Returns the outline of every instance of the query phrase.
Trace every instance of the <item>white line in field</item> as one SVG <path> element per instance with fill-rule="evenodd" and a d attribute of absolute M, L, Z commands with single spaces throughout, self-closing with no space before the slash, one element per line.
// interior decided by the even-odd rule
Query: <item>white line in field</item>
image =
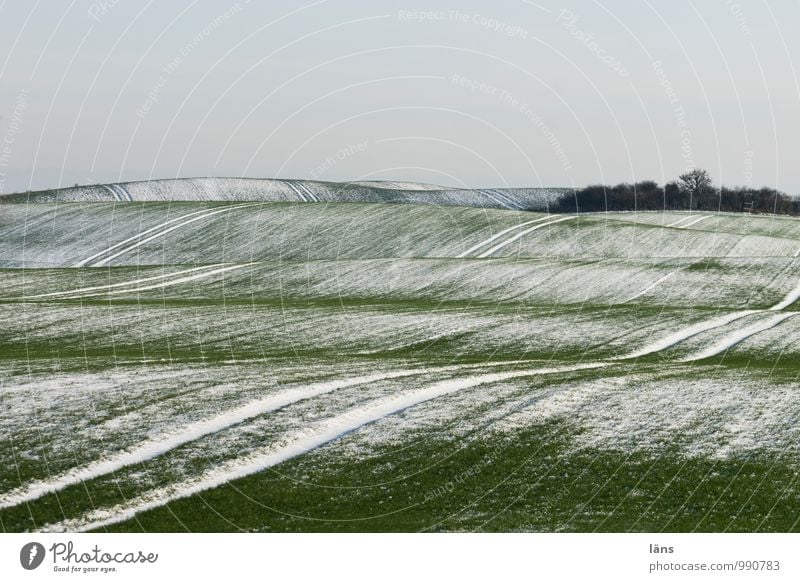
<path fill-rule="evenodd" d="M 495 202 L 499 204 L 504 208 L 509 209 L 515 209 L 508 204 L 508 202 L 497 196 L 493 191 L 489 190 L 480 190 L 478 191 Z"/>
<path fill-rule="evenodd" d="M 662 277 L 644 289 L 628 299 L 627 299 L 621 303 L 626 303 L 634 300 L 644 295 L 654 288 L 674 275 L 678 271 L 676 270 Z"/>
<path fill-rule="evenodd" d="M 747 310 L 735 312 L 716 318 L 695 324 L 673 333 L 630 354 L 614 358 L 611 360 L 622 360 L 636 358 L 666 349 L 684 340 L 703 332 L 723 326 L 752 314 L 763 312 L 765 310 Z M 734 341 L 735 344 L 749 336 L 769 328 L 792 316 L 797 313 L 790 313 L 772 318 L 777 322 L 760 330 L 760 324 L 755 324 L 744 329 L 739 332 L 733 332 L 727 337 L 734 338 L 748 330 L 755 329 L 741 339 Z M 782 301 L 771 307 L 766 311 L 780 311 L 797 301 L 800 297 L 800 284 L 786 295 Z M 714 348 L 710 348 L 702 353 L 709 353 L 701 357 L 709 357 L 727 348 L 711 353 Z M 703 358 L 695 356 L 691 356 L 688 361 Z"/>
<path fill-rule="evenodd" d="M 611 358 L 614 360 L 623 360 L 636 358 L 654 353 L 668 348 L 689 338 L 709 330 L 723 326 L 754 313 L 758 313 L 757 309 L 731 313 L 713 319 L 702 321 L 670 334 L 663 338 L 645 346 L 627 355 Z"/>
<path fill-rule="evenodd" d="M 304 202 L 308 202 L 308 201 L 303 193 L 298 189 L 296 185 L 289 181 L 286 181 L 286 183 L 295 194 Z"/>
<path fill-rule="evenodd" d="M 789 312 L 775 315 L 764 321 L 761 321 L 741 329 L 732 332 L 724 337 L 713 345 L 701 351 L 681 359 L 686 362 L 704 359 L 724 352 L 739 343 L 759 333 L 770 329 L 778 325 L 785 320 L 798 314 Z"/>
<path fill-rule="evenodd" d="M 689 215 L 691 216 L 684 217 L 676 221 L 666 225 L 664 226 L 667 228 L 675 227 L 680 224 L 693 218 L 693 215 Z"/>
<path fill-rule="evenodd" d="M 789 292 L 783 300 L 769 309 L 772 311 L 778 311 L 783 309 L 789 306 L 797 301 L 800 297 L 800 284 L 798 284 L 793 290 Z"/>
<path fill-rule="evenodd" d="M 0 496 L 0 509 L 31 501 L 73 485 L 111 473 L 127 466 L 140 463 L 164 454 L 177 447 L 207 435 L 222 431 L 255 417 L 307 399 L 319 396 L 339 389 L 407 377 L 505 365 L 518 364 L 522 362 L 489 362 L 480 364 L 456 365 L 429 368 L 407 369 L 321 382 L 286 390 L 273 395 L 251 401 L 241 406 L 209 418 L 190 423 L 176 430 L 146 441 L 132 448 L 116 453 L 94 463 L 73 469 L 44 481 L 34 481 Z"/>
<path fill-rule="evenodd" d="M 706 219 L 711 217 L 711 215 L 704 215 L 690 222 L 681 225 L 676 228 L 684 229 L 693 226 Z"/>
<path fill-rule="evenodd" d="M 103 527 L 129 519 L 138 513 L 162 506 L 172 501 L 223 485 L 233 480 L 257 473 L 333 441 L 363 426 L 427 401 L 481 385 L 501 382 L 510 379 L 583 370 L 602 367 L 610 364 L 597 363 L 519 371 L 499 372 L 439 381 L 425 388 L 378 399 L 318 423 L 298 433 L 293 441 L 283 446 L 229 461 L 194 479 L 151 491 L 134 500 L 111 508 L 94 510 L 84 517 L 65 521 L 44 527 L 44 531 L 63 531 L 88 530 Z"/>
<path fill-rule="evenodd" d="M 508 202 L 514 209 L 522 210 L 522 206 L 508 195 L 507 194 L 496 189 L 491 189 L 487 191 L 493 193 L 497 196 L 497 197 Z"/>
<path fill-rule="evenodd" d="M 542 228 L 547 227 L 560 222 L 573 219 L 573 216 L 569 216 L 542 224 L 538 224 L 523 231 L 496 245 L 490 249 L 478 255 L 478 258 L 485 258 L 494 254 L 503 248 L 529 233 Z"/>
<path fill-rule="evenodd" d="M 196 215 L 205 213 L 210 211 L 212 209 L 202 209 L 204 210 L 197 211 L 175 218 L 142 231 L 136 235 L 115 244 L 94 255 L 85 259 L 74 265 L 76 267 L 82 267 L 84 266 L 93 260 L 130 242 L 137 240 L 144 236 L 167 226 Z"/>
<path fill-rule="evenodd" d="M 96 286 L 80 288 L 63 291 L 27 296 L 22 297 L 23 300 L 63 296 L 64 295 L 82 294 L 94 291 L 103 291 L 123 287 L 128 287 L 142 283 L 160 280 L 167 279 L 189 273 L 206 270 L 218 267 L 224 266 L 226 263 L 217 263 L 168 273 L 156 276 L 146 277 L 118 283 Z"/>
<path fill-rule="evenodd" d="M 95 263 L 93 266 L 99 267 L 108 263 L 112 260 L 137 248 L 153 240 L 164 236 L 170 232 L 177 229 L 206 218 L 235 209 L 243 208 L 262 204 L 261 202 L 256 204 L 234 205 L 221 209 L 208 212 L 171 226 L 131 245 Z"/>
<path fill-rule="evenodd" d="M 256 263 L 246 263 L 240 264 L 224 266 L 210 270 L 203 270 L 202 272 L 166 280 L 159 283 L 142 286 L 132 287 L 129 286 L 122 289 L 112 290 L 104 290 L 75 293 L 71 295 L 66 295 L 62 294 L 56 299 L 75 299 L 83 297 L 88 297 L 100 295 L 111 295 L 133 293 L 157 289 L 161 289 L 209 277 L 213 275 L 250 266 Z M 182 273 L 187 273 L 199 269 L 193 269 L 188 271 L 184 271 L 172 274 L 173 276 Z M 23 299 L 28 299 L 31 297 L 27 297 Z"/>
<path fill-rule="evenodd" d="M 800 248 L 798 248 L 798 250 L 794 253 L 793 258 L 795 258 L 800 257 Z"/>
<path fill-rule="evenodd" d="M 113 189 L 119 194 L 120 200 L 125 201 L 133 201 L 132 197 L 125 187 L 119 184 L 112 184 L 111 187 Z"/>
<path fill-rule="evenodd" d="M 457 258 L 464 258 L 481 248 L 491 243 L 504 235 L 528 225 L 552 219 L 552 216 L 546 216 L 540 218 L 518 224 L 502 231 L 484 240 L 458 255 Z"/>
<path fill-rule="evenodd" d="M 304 182 L 297 182 L 297 186 L 301 189 L 310 197 L 313 202 L 319 202 L 319 200 L 316 195 L 311 190 Z"/>
<path fill-rule="evenodd" d="M 102 188 L 106 189 L 112 196 L 115 201 L 119 201 L 120 199 L 118 194 L 116 190 L 114 189 L 109 185 L 102 185 Z"/>

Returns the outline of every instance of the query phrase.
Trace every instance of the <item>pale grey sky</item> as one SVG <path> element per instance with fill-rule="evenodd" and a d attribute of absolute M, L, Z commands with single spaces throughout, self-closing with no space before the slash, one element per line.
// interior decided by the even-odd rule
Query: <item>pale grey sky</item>
<path fill-rule="evenodd" d="M 665 182 L 693 165 L 708 168 L 717 183 L 767 185 L 799 193 L 800 121 L 800 39 L 794 30 L 800 20 L 798 0 L 552 1 L 387 1 L 321 0 L 314 2 L 256 1 L 0 0 L 0 188 L 6 192 L 103 181 L 216 175 L 221 176 L 413 180 L 464 186 L 564 186 L 651 179 Z"/>

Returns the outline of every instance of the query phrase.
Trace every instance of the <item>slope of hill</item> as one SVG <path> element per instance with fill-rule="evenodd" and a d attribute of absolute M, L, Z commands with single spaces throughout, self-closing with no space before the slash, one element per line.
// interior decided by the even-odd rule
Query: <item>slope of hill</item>
<path fill-rule="evenodd" d="M 800 395 L 800 219 L 699 213 L 621 213 L 568 215 L 482 207 L 475 192 L 426 189 L 420 185 L 360 183 L 338 192 L 330 184 L 256 180 L 241 189 L 221 180 L 119 184 L 36 196 L 0 207 L 0 385 L 0 440 L 0 521 L 4 530 L 254 531 L 625 531 L 634 530 L 791 531 L 797 529 Z"/>
<path fill-rule="evenodd" d="M 545 211 L 566 188 L 510 188 L 477 190 L 446 188 L 427 184 L 373 181 L 359 182 L 329 182 L 281 179 L 222 178 L 187 178 L 185 179 L 159 180 L 80 186 L 35 192 L 0 196 L 0 203 L 96 202 L 167 201 L 233 201 L 308 202 L 368 202 L 470 206 L 484 208 L 504 208 L 520 210 Z"/>

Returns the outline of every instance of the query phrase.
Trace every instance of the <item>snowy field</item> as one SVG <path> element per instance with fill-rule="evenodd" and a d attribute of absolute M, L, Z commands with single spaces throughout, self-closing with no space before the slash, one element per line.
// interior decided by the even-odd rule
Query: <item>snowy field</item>
<path fill-rule="evenodd" d="M 90 186 L 4 199 L 0 214 L 0 526 L 5 531 L 572 531 L 792 531 L 800 518 L 800 222 L 782 217 L 702 213 L 547 214 L 554 191 L 519 189 L 467 191 L 422 184 L 368 182 L 337 184 L 295 181 L 215 179 Z"/>

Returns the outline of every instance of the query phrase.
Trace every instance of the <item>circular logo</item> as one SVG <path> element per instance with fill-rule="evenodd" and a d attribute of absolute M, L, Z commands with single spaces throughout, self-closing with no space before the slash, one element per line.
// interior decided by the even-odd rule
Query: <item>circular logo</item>
<path fill-rule="evenodd" d="M 33 570 L 40 566 L 45 557 L 45 549 L 43 545 L 37 542 L 30 542 L 23 546 L 20 552 L 20 562 L 23 568 L 27 570 Z"/>

